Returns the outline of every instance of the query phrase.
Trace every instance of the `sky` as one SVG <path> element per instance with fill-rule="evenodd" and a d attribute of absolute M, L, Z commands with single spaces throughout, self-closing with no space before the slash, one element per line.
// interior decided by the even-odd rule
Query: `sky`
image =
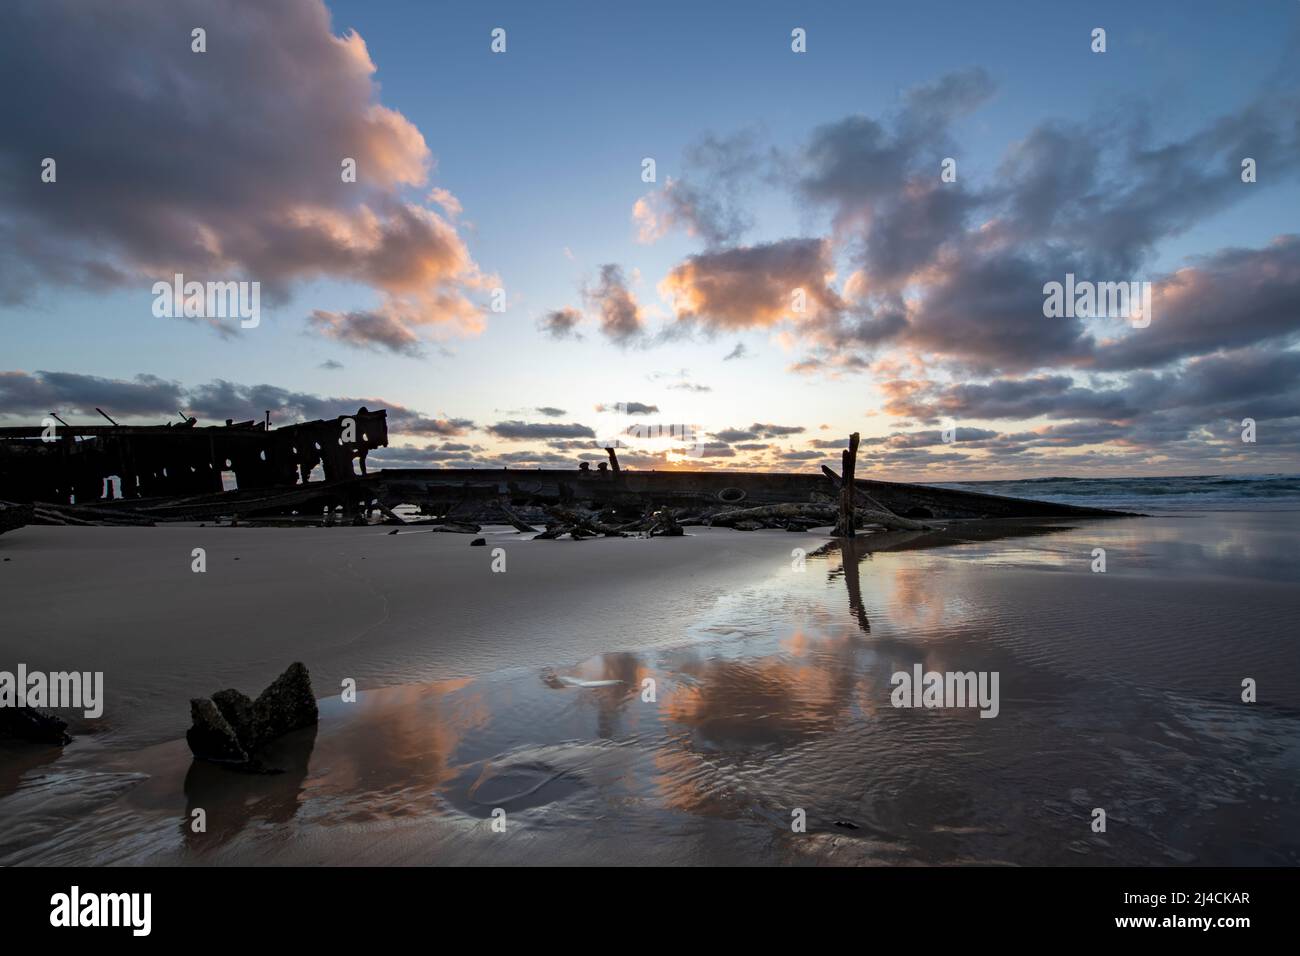
<path fill-rule="evenodd" d="M 574 467 L 617 438 L 630 468 L 805 470 L 836 461 L 850 431 L 864 436 L 858 474 L 901 480 L 1297 472 L 1300 457 L 1300 2 L 1114 3 L 511 3 L 200 0 L 6 0 L 0 33 L 0 424 L 35 424 L 49 412 L 90 422 L 98 405 L 121 421 L 260 419 L 281 423 L 388 407 L 391 441 L 370 463 L 395 467 Z M 157 314 L 155 282 L 258 282 L 257 326 L 223 316 Z M 1070 275 L 1085 283 L 1149 283 L 1150 309 L 1141 315 L 1047 314 L 1045 287 Z"/>

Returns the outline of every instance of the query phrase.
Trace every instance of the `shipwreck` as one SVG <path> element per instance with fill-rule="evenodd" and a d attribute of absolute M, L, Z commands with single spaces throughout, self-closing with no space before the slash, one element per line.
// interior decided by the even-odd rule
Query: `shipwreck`
<path fill-rule="evenodd" d="M 194 418 L 157 426 L 119 425 L 103 413 L 109 424 L 0 428 L 0 519 L 0 530 L 24 524 L 125 525 L 204 521 L 250 524 L 424 524 L 446 531 L 477 532 L 482 524 L 508 524 L 543 537 L 681 533 L 682 526 L 706 524 L 748 529 L 779 527 L 794 531 L 831 526 L 837 536 L 852 536 L 857 528 L 876 525 L 892 530 L 924 530 L 936 520 L 1123 516 L 1121 512 L 856 477 L 857 434 L 847 441 L 841 473 L 825 467 L 815 473 L 628 470 L 620 467 L 615 447 L 596 466 L 576 460 L 573 469 L 454 468 L 450 469 L 367 469 L 367 453 L 388 445 L 387 412 L 362 408 L 348 415 L 273 428 L 269 417 L 201 427 Z"/>

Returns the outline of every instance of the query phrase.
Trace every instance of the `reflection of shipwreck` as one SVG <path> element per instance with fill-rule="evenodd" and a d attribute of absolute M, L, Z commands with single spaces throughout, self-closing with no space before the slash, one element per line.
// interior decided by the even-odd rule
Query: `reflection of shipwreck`
<path fill-rule="evenodd" d="M 274 428 L 267 422 L 228 422 L 223 426 L 199 427 L 192 418 L 179 425 L 147 426 L 99 425 L 0 429 L 0 501 L 33 503 L 35 524 L 143 524 L 165 521 L 220 520 L 332 523 L 336 514 L 361 524 L 377 513 L 393 524 L 404 522 L 393 510 L 403 505 L 459 531 L 478 523 L 510 523 L 522 529 L 558 515 L 581 533 L 605 533 L 693 523 L 712 523 L 740 527 L 786 527 L 794 531 L 827 524 L 822 513 L 842 498 L 835 473 L 818 474 L 621 470 L 612 449 L 609 468 L 537 469 L 410 469 L 366 471 L 366 453 L 388 443 L 386 412 L 361 409 L 353 415 Z M 1115 512 L 918 485 L 855 479 L 856 504 L 903 527 L 928 519 L 1114 516 Z"/>

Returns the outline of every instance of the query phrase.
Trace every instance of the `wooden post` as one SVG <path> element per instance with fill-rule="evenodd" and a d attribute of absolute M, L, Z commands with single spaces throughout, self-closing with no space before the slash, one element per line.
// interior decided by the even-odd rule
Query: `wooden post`
<path fill-rule="evenodd" d="M 608 455 L 611 468 L 614 474 L 618 475 L 620 471 L 620 468 L 614 447 L 606 447 L 605 449 Z"/>
<path fill-rule="evenodd" d="M 860 438 L 859 433 L 851 433 L 848 449 L 842 452 L 842 482 L 840 490 L 839 511 L 839 521 L 835 531 L 835 536 L 851 538 L 855 537 L 855 504 L 854 500 L 856 457 Z"/>

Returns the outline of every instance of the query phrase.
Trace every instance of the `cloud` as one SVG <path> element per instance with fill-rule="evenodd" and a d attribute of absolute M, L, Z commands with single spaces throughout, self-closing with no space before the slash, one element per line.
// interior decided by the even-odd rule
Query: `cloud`
<path fill-rule="evenodd" d="M 753 224 L 753 218 L 744 207 L 743 200 L 749 181 L 767 164 L 756 131 L 743 130 L 729 136 L 706 135 L 687 149 L 682 166 L 689 171 L 684 178 L 667 177 L 663 187 L 638 199 L 633 209 L 633 219 L 638 227 L 638 241 L 652 243 L 676 227 L 714 247 L 729 244 L 739 239 Z"/>
<path fill-rule="evenodd" d="M 379 397 L 330 397 L 289 390 L 268 384 L 246 385 L 220 379 L 190 388 L 149 375 L 139 375 L 128 381 L 67 372 L 38 371 L 33 373 L 12 371 L 0 373 L 0 416 L 44 414 L 50 411 L 92 414 L 97 405 L 117 419 L 163 417 L 171 419 L 182 410 L 208 421 L 259 419 L 270 409 L 273 423 L 281 425 L 303 420 L 331 419 L 363 407 L 386 409 L 390 433 L 423 435 L 458 436 L 475 427 L 471 419 L 433 417 Z"/>
<path fill-rule="evenodd" d="M 526 466 L 538 467 L 549 466 L 572 466 L 574 459 L 570 456 L 533 450 L 525 450 L 500 454 L 485 464 L 489 467 L 511 466 L 515 467 Z"/>
<path fill-rule="evenodd" d="M 959 383 L 940 388 L 928 383 L 894 380 L 881 385 L 886 397 L 884 408 L 889 414 L 929 422 L 944 418 L 964 417 L 983 420 L 1026 419 L 1040 417 L 1129 419 L 1139 412 L 1122 389 L 1085 387 L 1077 384 L 1070 375 L 1041 375 L 1022 379 L 1000 379 L 986 383 Z"/>
<path fill-rule="evenodd" d="M 996 459 L 1014 460 L 1022 473 L 1060 473 L 1066 468 L 1149 469 L 1212 472 L 1222 469 L 1264 471 L 1293 466 L 1300 444 L 1300 351 L 1254 346 L 1196 357 L 1164 372 L 1142 371 L 1087 384 L 1067 375 L 1041 375 L 1020 379 L 938 385 L 924 382 L 888 382 L 886 411 L 922 420 L 1021 420 L 1042 417 L 1066 420 L 1025 430 L 996 433 L 984 428 L 957 427 L 957 444 L 971 448 L 968 460 L 987 468 Z M 898 452 L 930 446 L 942 440 L 941 430 L 899 432 L 863 441 L 883 462 L 922 466 L 941 462 L 896 458 Z M 1240 441 L 1242 419 L 1254 418 L 1269 438 L 1251 446 Z M 1064 457 L 1062 449 L 1095 446 L 1099 451 Z"/>
<path fill-rule="evenodd" d="M 538 325 L 540 330 L 551 337 L 557 339 L 582 339 L 581 333 L 577 329 L 583 317 L 581 312 L 571 307 L 565 307 L 560 309 L 550 311 L 540 319 Z"/>
<path fill-rule="evenodd" d="M 730 443 L 760 439 L 771 439 L 787 437 L 806 432 L 806 427 L 759 423 L 754 423 L 746 429 L 730 428 L 710 433 L 710 437 Z"/>
<path fill-rule="evenodd" d="M 1100 369 L 1134 369 L 1158 367 L 1193 355 L 1265 342 L 1295 342 L 1300 327 L 1300 235 L 1284 235 L 1261 249 L 1226 249 L 1202 258 L 1157 282 L 1153 291 L 1152 324 L 1096 347 L 1090 364 Z"/>
<path fill-rule="evenodd" d="M 563 424 L 555 423 L 529 423 L 521 421 L 505 421 L 488 426 L 486 430 L 497 437 L 505 440 L 514 441 L 539 439 L 596 438 L 595 433 L 590 427 L 576 423 Z"/>
<path fill-rule="evenodd" d="M 772 438 L 787 437 L 792 435 L 805 433 L 806 428 L 802 426 L 789 426 L 773 424 L 754 423 L 750 428 L 762 438 Z"/>
<path fill-rule="evenodd" d="M 600 330 L 606 338 L 620 346 L 627 346 L 644 336 L 644 321 L 641 307 L 633 293 L 629 290 L 623 270 L 616 264 L 605 264 L 600 267 L 600 278 L 595 287 L 583 290 L 588 307 L 596 314 Z"/>
<path fill-rule="evenodd" d="M 659 412 L 659 406 L 640 402 L 619 402 L 607 404 L 599 404 L 595 406 L 595 411 L 602 413 L 606 412 L 630 415 L 645 415 Z"/>
<path fill-rule="evenodd" d="M 816 128 L 795 163 L 797 190 L 805 199 L 831 207 L 837 230 L 871 218 L 879 204 L 892 201 L 904 184 L 924 173 L 929 180 L 937 179 L 940 160 L 954 152 L 947 136 L 950 122 L 982 105 L 994 94 L 994 81 L 981 69 L 975 68 L 945 75 L 932 84 L 913 88 L 904 95 L 902 108 L 894 116 L 881 121 L 857 114 Z"/>
<path fill-rule="evenodd" d="M 658 288 L 663 297 L 671 302 L 677 322 L 701 326 L 711 331 L 731 331 L 749 328 L 764 328 L 801 315 L 814 319 L 825 312 L 837 312 L 844 306 L 827 281 L 834 271 L 830 242 L 820 239 L 788 239 L 754 246 L 735 248 L 692 256 L 669 272 Z M 796 290 L 802 290 L 804 314 L 796 312 Z"/>
<path fill-rule="evenodd" d="M 682 368 L 675 371 L 656 371 L 648 374 L 647 379 L 653 382 L 663 384 L 666 389 L 684 391 L 701 394 L 713 391 L 713 387 L 692 381 L 689 369 Z"/>
<path fill-rule="evenodd" d="M 455 436 L 463 435 L 475 427 L 473 421 L 465 418 L 429 417 L 392 402 L 386 403 L 377 399 L 370 407 L 382 407 L 388 410 L 389 429 L 391 433 L 426 435 Z"/>
<path fill-rule="evenodd" d="M 1208 122 L 1184 137 L 1155 142 L 1150 119 L 1139 109 L 1135 120 L 1116 130 L 1111 117 L 1085 122 L 1046 121 L 1008 149 L 993 188 L 972 192 L 957 184 L 908 186 L 893 209 L 871 223 L 863 239 L 864 287 L 878 292 L 908 281 L 917 285 L 917 295 L 895 340 L 977 371 L 1025 371 L 1056 365 L 1093 366 L 1111 369 L 1153 367 L 1194 355 L 1292 333 L 1298 325 L 1282 304 L 1296 295 L 1296 237 L 1283 237 L 1264 250 L 1222 250 L 1164 278 L 1140 274 L 1157 245 L 1251 194 L 1238 177 L 1240 156 L 1266 154 L 1279 182 L 1293 177 L 1300 166 L 1300 131 L 1280 117 L 1300 102 L 1293 91 L 1280 91 L 1230 116 Z M 1043 319 L 1042 284 L 1062 280 L 1068 272 L 1088 281 L 1155 281 L 1156 325 L 1127 334 L 1080 319 Z M 935 196 L 948 196 L 947 207 L 935 206 Z M 1104 155 L 1098 143 L 1115 143 Z"/>
<path fill-rule="evenodd" d="M 463 211 L 462 205 L 458 199 L 445 188 L 435 187 L 428 193 L 427 200 L 441 207 L 450 219 L 457 219 Z"/>
<path fill-rule="evenodd" d="M 726 442 L 738 442 L 756 439 L 759 437 L 756 431 L 730 428 L 732 429 L 723 429 L 717 432 L 710 433 L 710 437 Z"/>
<path fill-rule="evenodd" d="M 218 379 L 186 391 L 187 410 L 200 417 L 219 420 L 227 418 L 260 418 L 265 410 L 271 410 L 273 423 L 284 424 L 299 420 L 331 419 L 363 406 L 372 409 L 386 408 L 389 431 L 396 434 L 455 436 L 463 434 L 475 426 L 469 419 L 430 417 L 397 403 L 374 397 L 328 397 L 293 391 L 266 384 L 244 385 Z"/>
<path fill-rule="evenodd" d="M 966 379 L 996 374 L 1021 376 L 1047 369 L 1129 370 L 1151 368 L 1264 341 L 1293 343 L 1300 320 L 1286 305 L 1296 299 L 1297 237 L 1281 237 L 1265 249 L 1226 250 L 1194 260 L 1170 276 L 1153 276 L 1156 320 L 1150 329 L 1127 331 L 1121 322 L 1043 316 L 1043 285 L 1071 274 L 1095 282 L 1138 280 L 1159 245 L 1264 187 L 1239 182 L 1239 156 L 1265 156 L 1276 184 L 1300 172 L 1300 129 L 1286 120 L 1300 104 L 1295 88 L 1279 88 L 1223 117 L 1206 121 L 1184 135 L 1161 137 L 1148 111 L 1137 105 L 1118 127 L 1113 116 L 1041 122 L 1006 149 L 995 176 L 983 185 L 963 166 L 954 183 L 940 179 L 941 161 L 959 155 L 954 123 L 991 99 L 996 87 L 985 71 L 969 68 L 904 92 L 896 109 L 881 117 L 851 116 L 813 128 L 805 146 L 778 158 L 759 149 L 753 134 L 708 138 L 680 176 L 647 199 L 655 232 L 676 225 L 705 240 L 706 249 L 672 266 L 656 288 L 672 309 L 673 323 L 653 340 L 644 337 L 640 304 L 608 315 L 622 315 L 620 341 L 665 342 L 698 329 L 710 334 L 756 328 L 777 330 L 784 345 L 799 351 L 789 370 L 833 376 L 865 372 L 883 348 L 899 349 Z M 726 172 L 748 182 L 779 166 L 795 200 L 830 213 L 830 234 L 737 245 L 749 219 L 737 206 L 744 193 L 705 189 Z M 805 309 L 797 312 L 794 290 L 803 290 Z M 726 359 L 746 354 L 740 345 Z"/>
<path fill-rule="evenodd" d="M 730 361 L 749 357 L 751 354 L 743 342 L 737 342 L 733 348 L 723 359 L 723 361 Z"/>
<path fill-rule="evenodd" d="M 1051 240 L 1065 243 L 1097 273 L 1117 279 L 1135 272 L 1158 241 L 1181 234 L 1208 216 L 1248 197 L 1255 186 L 1244 189 L 1239 177 L 1241 157 L 1250 156 L 1269 169 L 1275 182 L 1292 178 L 1300 167 L 1300 131 L 1293 122 L 1300 104 L 1295 88 L 1274 89 L 1222 117 L 1210 119 L 1184 136 L 1155 142 L 1150 112 L 1139 108 L 1119 127 L 1111 115 L 1087 122 L 1051 122 L 1042 124 L 1009 151 L 998 178 L 1015 183 L 1002 228 L 1016 241 Z M 1115 144 L 1103 157 L 1099 143 Z"/>
<path fill-rule="evenodd" d="M 689 454 L 696 458 L 734 458 L 736 453 L 726 442 L 719 441 L 697 443 L 689 447 L 673 449 L 676 454 Z"/>
<path fill-rule="evenodd" d="M 357 311 L 342 313 L 314 310 L 309 318 L 310 323 L 328 337 L 345 344 L 368 348 L 383 349 L 394 353 L 417 357 L 424 354 L 420 337 L 404 322 L 396 316 L 380 311 Z"/>
<path fill-rule="evenodd" d="M 1050 368 L 1141 369 L 1265 341 L 1292 343 L 1300 321 L 1287 304 L 1296 300 L 1297 238 L 1284 235 L 1264 249 L 1228 249 L 1195 259 L 1168 277 L 1141 275 L 1161 244 L 1266 187 L 1239 181 L 1240 158 L 1249 155 L 1271 170 L 1269 188 L 1300 173 L 1300 128 L 1290 121 L 1300 109 L 1296 86 L 1279 86 L 1223 116 L 1206 120 L 1184 134 L 1164 137 L 1149 110 L 1137 104 L 1118 125 L 1113 116 L 1041 122 L 1006 148 L 996 174 L 984 186 L 962 165 L 954 183 L 940 180 L 941 161 L 962 154 L 954 137 L 955 121 L 988 102 L 996 88 L 986 72 L 970 68 L 904 92 L 896 109 L 880 117 L 850 116 L 813 128 L 804 146 L 779 159 L 794 200 L 830 213 L 830 235 L 736 245 L 740 231 L 700 227 L 692 192 L 674 183 L 657 197 L 659 218 L 677 219 L 706 240 L 707 249 L 672 268 L 658 286 L 680 329 L 700 327 L 709 332 L 780 327 L 784 342 L 802 351 L 790 370 L 835 375 L 866 371 L 879 348 L 902 348 L 960 374 L 1027 373 Z M 1043 285 L 1069 274 L 1093 281 L 1154 281 L 1156 320 L 1150 329 L 1130 332 L 1085 319 L 1049 319 L 1042 314 Z M 749 176 L 764 163 L 752 145 L 740 166 Z M 808 311 L 794 313 L 790 296 L 795 287 L 806 290 Z M 707 180 L 707 164 L 694 173 L 688 163 L 682 182 Z M 840 263 L 852 266 L 842 282 L 835 278 Z"/>
<path fill-rule="evenodd" d="M 1063 279 L 1070 266 L 1063 260 L 1053 265 L 1011 254 L 954 258 L 935 278 L 897 335 L 908 345 L 923 352 L 938 353 L 961 366 L 983 372 L 1002 370 L 1023 371 L 1060 363 L 1078 364 L 1086 361 L 1093 344 L 1082 320 L 1044 317 L 1042 284 L 1055 276 Z"/>
<path fill-rule="evenodd" d="M 960 116 L 973 111 L 989 100 L 996 93 L 996 84 L 984 69 L 976 66 L 947 73 L 931 84 L 924 84 L 908 89 L 904 95 L 906 110 L 901 126 L 906 134 L 914 135 L 919 131 L 931 136 L 936 125 L 945 125 Z"/>
<path fill-rule="evenodd" d="M 541 406 L 533 409 L 538 413 L 548 417 L 559 417 L 567 414 L 564 409 L 548 406 Z"/>
<path fill-rule="evenodd" d="M 941 444 L 980 442 L 998 437 L 1000 433 L 994 430 L 965 427 L 952 428 L 950 440 L 945 441 L 943 430 L 929 430 L 906 432 L 896 432 L 889 436 L 871 437 L 861 440 L 864 446 L 882 446 L 891 450 L 910 448 L 921 448 Z"/>
<path fill-rule="evenodd" d="M 311 327 L 342 342 L 416 355 L 415 340 L 424 334 L 474 334 L 483 327 L 482 311 L 472 299 L 498 281 L 482 272 L 453 224 L 436 209 L 405 197 L 406 190 L 425 186 L 435 161 L 424 137 L 408 119 L 379 102 L 374 63 L 359 34 L 335 35 L 322 0 L 282 0 L 253 9 L 239 0 L 117 5 L 112 17 L 88 17 L 77 0 L 11 4 L 0 39 L 0 81 L 23 90 L 23 109 L 8 112 L 0 152 L 0 286 L 9 302 L 31 299 L 37 289 L 69 286 L 148 288 L 178 272 L 195 281 L 258 280 L 270 302 L 283 302 L 300 285 L 320 278 L 366 285 L 380 300 L 375 308 L 348 312 L 312 311 Z M 33 144 L 58 163 L 55 184 L 39 181 Z M 447 190 L 435 187 L 430 200 L 453 218 L 459 206 Z M 190 31 L 199 22 L 207 29 L 207 53 L 191 52 Z M 356 183 L 342 181 L 343 160 L 356 160 Z"/>
<path fill-rule="evenodd" d="M 547 441 L 547 447 L 557 451 L 602 451 L 601 457 L 604 458 L 603 447 L 600 442 L 594 439 L 565 439 Z"/>
<path fill-rule="evenodd" d="M 432 444 L 421 446 L 390 446 L 372 450 L 367 457 L 371 468 L 377 466 L 391 468 L 415 468 L 426 467 L 432 464 L 453 463 L 467 464 L 471 462 L 477 457 L 482 457 L 483 446 L 444 442 L 440 445 Z"/>
<path fill-rule="evenodd" d="M 333 359 L 329 359 L 321 363 L 318 367 L 323 370 L 340 370 L 344 368 L 343 364 Z"/>
<path fill-rule="evenodd" d="M 34 372 L 0 371 L 0 415 L 45 415 L 52 411 L 62 414 L 73 412 L 95 415 L 95 408 L 100 407 L 116 418 L 120 416 L 162 416 L 173 418 L 185 401 L 180 384 L 149 375 L 138 375 L 132 380 L 119 380 L 68 372 L 40 371 Z"/>

